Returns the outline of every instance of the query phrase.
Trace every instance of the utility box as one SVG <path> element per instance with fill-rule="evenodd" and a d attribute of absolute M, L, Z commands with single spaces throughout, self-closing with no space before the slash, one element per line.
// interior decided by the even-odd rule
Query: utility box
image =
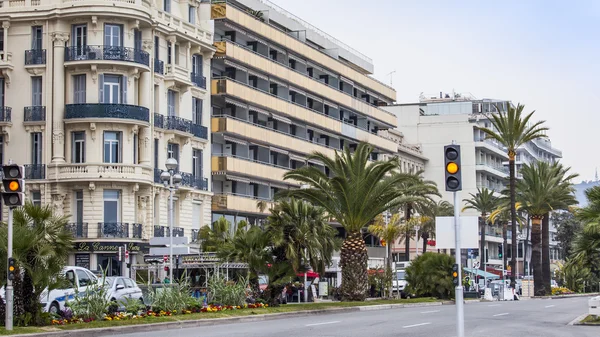
<path fill-rule="evenodd" d="M 589 305 L 589 315 L 591 315 L 600 316 L 600 296 L 592 298 L 588 301 Z"/>

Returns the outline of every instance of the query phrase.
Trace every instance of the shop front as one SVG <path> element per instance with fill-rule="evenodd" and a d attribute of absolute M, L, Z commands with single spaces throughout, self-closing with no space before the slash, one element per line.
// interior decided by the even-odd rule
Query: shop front
<path fill-rule="evenodd" d="M 104 270 L 107 276 L 122 276 L 131 277 L 131 265 L 138 263 L 138 259 L 143 260 L 143 256 L 148 250 L 148 244 L 141 242 L 108 242 L 104 241 L 100 242 L 89 241 L 87 242 L 76 242 L 74 246 L 74 252 L 70 254 L 68 264 L 86 268 L 100 275 Z M 118 252 L 121 247 L 121 253 Z"/>

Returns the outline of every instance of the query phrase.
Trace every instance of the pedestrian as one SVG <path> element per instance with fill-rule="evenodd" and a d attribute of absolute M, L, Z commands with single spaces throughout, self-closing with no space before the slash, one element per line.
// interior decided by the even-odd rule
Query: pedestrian
<path fill-rule="evenodd" d="M 164 284 L 170 284 L 170 280 L 169 277 L 166 276 L 163 281 Z"/>

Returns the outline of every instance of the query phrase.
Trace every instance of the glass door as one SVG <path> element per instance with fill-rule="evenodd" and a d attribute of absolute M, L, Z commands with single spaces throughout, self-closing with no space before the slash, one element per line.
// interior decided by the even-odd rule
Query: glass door
<path fill-rule="evenodd" d="M 87 25 L 73 25 L 72 40 L 72 54 L 70 55 L 72 59 L 83 59 L 87 54 Z"/>
<path fill-rule="evenodd" d="M 102 270 L 106 271 L 106 276 L 121 276 L 120 267 L 119 269 L 120 264 L 118 258 L 116 254 L 98 254 L 98 263 Z"/>

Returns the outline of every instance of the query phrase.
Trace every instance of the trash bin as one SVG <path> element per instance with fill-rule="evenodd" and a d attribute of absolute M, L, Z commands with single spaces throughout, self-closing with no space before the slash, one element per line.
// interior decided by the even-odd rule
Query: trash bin
<path fill-rule="evenodd" d="M 588 301 L 589 305 L 589 314 L 591 315 L 600 316 L 600 296 L 592 298 Z"/>

